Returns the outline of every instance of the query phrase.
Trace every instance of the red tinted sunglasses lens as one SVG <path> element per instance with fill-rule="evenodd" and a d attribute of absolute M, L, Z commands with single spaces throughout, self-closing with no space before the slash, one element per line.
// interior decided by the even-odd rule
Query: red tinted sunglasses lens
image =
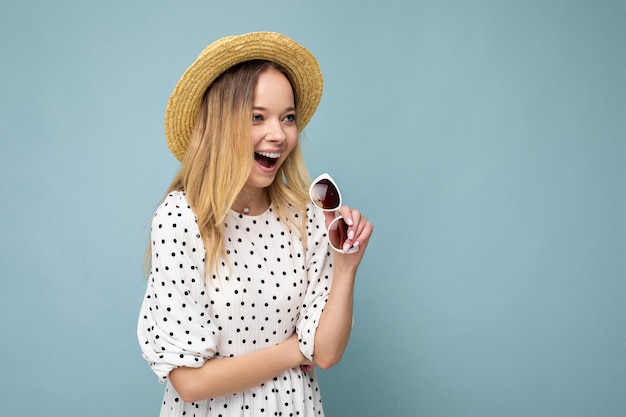
<path fill-rule="evenodd" d="M 330 210 L 334 210 L 339 208 L 340 201 L 339 192 L 332 182 L 327 179 L 321 179 L 312 186 L 311 191 L 311 197 L 314 203 L 320 208 Z"/>
<path fill-rule="evenodd" d="M 344 243 L 347 239 L 348 229 L 348 224 L 340 216 L 331 223 L 328 231 L 328 235 L 330 243 L 335 249 L 341 251 L 343 248 Z"/>

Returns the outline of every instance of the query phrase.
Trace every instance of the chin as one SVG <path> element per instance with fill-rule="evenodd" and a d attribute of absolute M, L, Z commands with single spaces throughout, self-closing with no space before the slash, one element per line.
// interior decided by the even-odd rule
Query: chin
<path fill-rule="evenodd" d="M 262 173 L 252 173 L 247 182 L 247 186 L 255 188 L 266 188 L 270 186 L 274 181 L 276 177 L 278 171 L 271 173 L 264 172 Z"/>

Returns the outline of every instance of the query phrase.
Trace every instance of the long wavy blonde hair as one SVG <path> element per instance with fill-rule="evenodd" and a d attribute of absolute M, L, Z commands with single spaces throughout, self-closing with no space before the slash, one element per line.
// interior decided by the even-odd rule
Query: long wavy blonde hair
<path fill-rule="evenodd" d="M 260 74 L 268 70 L 280 71 L 293 84 L 287 72 L 275 62 L 255 60 L 232 67 L 218 78 L 206 91 L 190 139 L 189 145 L 181 161 L 181 167 L 168 189 L 166 195 L 173 191 L 184 191 L 188 201 L 197 218 L 198 225 L 206 252 L 205 272 L 213 271 L 221 258 L 229 265 L 224 248 L 224 222 L 238 195 L 242 190 L 250 174 L 254 161 L 254 151 L 251 135 L 253 101 L 255 88 Z M 308 186 L 310 179 L 298 140 L 295 147 L 278 171 L 276 178 L 268 188 L 268 195 L 278 216 L 287 221 L 287 226 L 305 243 L 306 207 L 308 199 Z M 300 220 L 299 224 L 286 212 L 289 208 L 296 211 Z M 296 108 L 296 126 L 298 121 Z"/>

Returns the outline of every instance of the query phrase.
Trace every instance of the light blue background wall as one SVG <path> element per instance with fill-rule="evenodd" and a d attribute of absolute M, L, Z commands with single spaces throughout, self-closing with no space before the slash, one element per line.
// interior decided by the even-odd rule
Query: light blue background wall
<path fill-rule="evenodd" d="M 165 103 L 178 77 L 207 43 L 222 36 L 256 30 L 275 30 L 296 38 L 319 58 L 327 82 L 322 104 L 307 131 L 307 156 L 312 174 L 329 171 L 338 179 L 348 203 L 363 208 L 377 228 L 359 276 L 353 338 L 342 364 L 321 374 L 328 416 L 520 417 L 626 416 L 626 2 L 614 0 L 508 1 L 178 1 L 45 1 L 21 0 L 0 5 L 0 164 L 1 218 L 0 407 L 2 416 L 157 416 L 163 389 L 141 358 L 135 336 L 136 319 L 145 284 L 140 279 L 149 218 L 178 166 L 164 144 L 162 121 Z"/>

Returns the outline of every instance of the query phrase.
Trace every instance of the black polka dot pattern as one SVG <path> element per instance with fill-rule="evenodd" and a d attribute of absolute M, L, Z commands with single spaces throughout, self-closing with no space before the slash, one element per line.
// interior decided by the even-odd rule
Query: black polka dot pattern
<path fill-rule="evenodd" d="M 310 359 L 314 350 L 314 337 L 318 322 L 329 293 L 332 271 L 332 254 L 325 237 L 324 217 L 309 206 L 307 224 L 307 250 L 270 207 L 263 215 L 246 216 L 233 212 L 227 217 L 225 227 L 225 248 L 231 262 L 230 269 L 223 261 L 215 271 L 205 274 L 204 262 L 205 252 L 195 217 L 183 192 L 172 192 L 156 211 L 151 227 L 152 267 L 138 323 L 138 336 L 143 355 L 161 381 L 167 383 L 160 416 L 292 416 L 311 417 L 324 415 L 315 371 L 306 374 L 299 367 L 289 370 L 256 388 L 238 394 L 192 403 L 183 402 L 167 378 L 171 370 L 179 366 L 200 367 L 209 359 L 240 355 L 280 343 L 296 332 L 299 337 L 301 352 Z"/>

